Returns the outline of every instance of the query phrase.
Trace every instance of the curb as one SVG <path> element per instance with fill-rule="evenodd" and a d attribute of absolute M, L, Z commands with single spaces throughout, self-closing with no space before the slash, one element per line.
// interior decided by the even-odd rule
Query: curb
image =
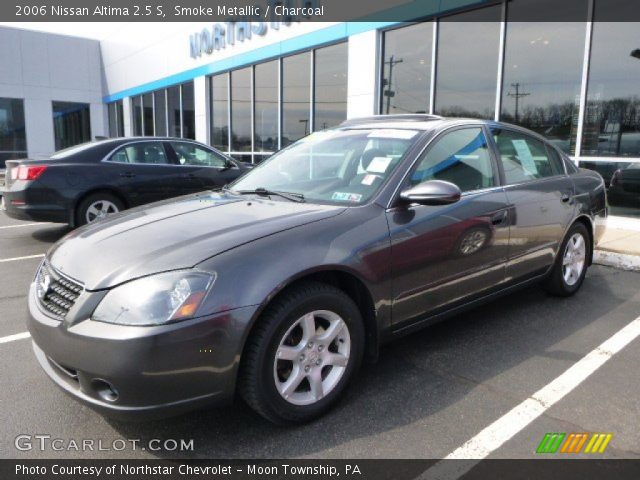
<path fill-rule="evenodd" d="M 640 271 L 640 256 L 631 255 L 599 250 L 594 250 L 593 263 L 631 271 Z"/>

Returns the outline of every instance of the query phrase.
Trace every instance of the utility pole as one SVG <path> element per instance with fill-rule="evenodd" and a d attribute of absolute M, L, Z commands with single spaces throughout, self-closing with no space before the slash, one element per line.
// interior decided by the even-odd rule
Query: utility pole
<path fill-rule="evenodd" d="M 530 93 L 520 92 L 520 88 L 521 84 L 519 82 L 513 83 L 510 85 L 515 89 L 515 93 L 509 92 L 507 95 L 515 98 L 515 118 L 514 123 L 518 124 L 519 101 L 520 98 L 530 95 Z"/>
<path fill-rule="evenodd" d="M 389 114 L 390 108 L 390 104 L 391 98 L 395 96 L 395 91 L 391 90 L 392 86 L 392 82 L 393 70 L 395 65 L 403 62 L 403 59 L 394 60 L 394 56 L 392 55 L 388 62 L 384 62 L 385 64 L 389 64 L 389 77 L 386 86 L 387 87 L 384 91 L 384 96 L 386 96 L 386 114 Z"/>

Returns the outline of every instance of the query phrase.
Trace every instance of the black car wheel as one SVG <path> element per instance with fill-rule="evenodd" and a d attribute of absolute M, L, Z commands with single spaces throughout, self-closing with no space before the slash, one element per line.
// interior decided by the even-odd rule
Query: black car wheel
<path fill-rule="evenodd" d="M 101 219 L 112 214 L 117 213 L 125 208 L 122 202 L 115 196 L 106 192 L 99 192 L 88 196 L 79 203 L 76 213 L 76 225 L 81 226 Z"/>
<path fill-rule="evenodd" d="M 549 276 L 546 280 L 544 284 L 545 289 L 551 294 L 559 296 L 569 296 L 578 291 L 584 280 L 588 266 L 587 256 L 591 250 L 590 239 L 587 229 L 582 223 L 576 223 L 569 230 L 561 246 L 554 266 Z"/>
<path fill-rule="evenodd" d="M 239 391 L 244 400 L 257 412 L 274 423 L 282 424 L 307 422 L 322 414 L 335 404 L 361 363 L 363 352 L 364 331 L 361 314 L 353 301 L 342 291 L 330 285 L 313 282 L 309 282 L 297 286 L 285 293 L 268 308 L 258 321 L 258 325 L 248 340 L 242 360 L 239 381 Z"/>

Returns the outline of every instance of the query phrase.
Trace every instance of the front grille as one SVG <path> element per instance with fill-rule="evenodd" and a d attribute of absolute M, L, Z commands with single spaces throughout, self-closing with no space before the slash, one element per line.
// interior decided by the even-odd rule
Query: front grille
<path fill-rule="evenodd" d="M 77 282 L 66 277 L 61 274 L 52 267 L 45 261 L 41 265 L 36 278 L 36 293 L 40 305 L 48 315 L 60 320 L 65 318 L 68 312 L 73 306 L 76 300 L 83 290 L 83 286 Z"/>

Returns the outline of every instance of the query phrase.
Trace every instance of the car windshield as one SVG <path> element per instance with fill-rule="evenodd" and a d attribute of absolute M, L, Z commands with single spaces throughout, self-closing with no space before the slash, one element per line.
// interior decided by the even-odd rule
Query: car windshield
<path fill-rule="evenodd" d="M 364 203 L 373 196 L 396 167 L 407 150 L 418 137 L 418 131 L 401 129 L 353 129 L 351 130 L 333 130 L 315 133 L 308 136 L 269 158 L 235 182 L 229 185 L 229 189 L 236 192 L 253 192 L 262 190 L 288 193 L 304 197 L 306 201 L 313 201 L 351 205 Z"/>

